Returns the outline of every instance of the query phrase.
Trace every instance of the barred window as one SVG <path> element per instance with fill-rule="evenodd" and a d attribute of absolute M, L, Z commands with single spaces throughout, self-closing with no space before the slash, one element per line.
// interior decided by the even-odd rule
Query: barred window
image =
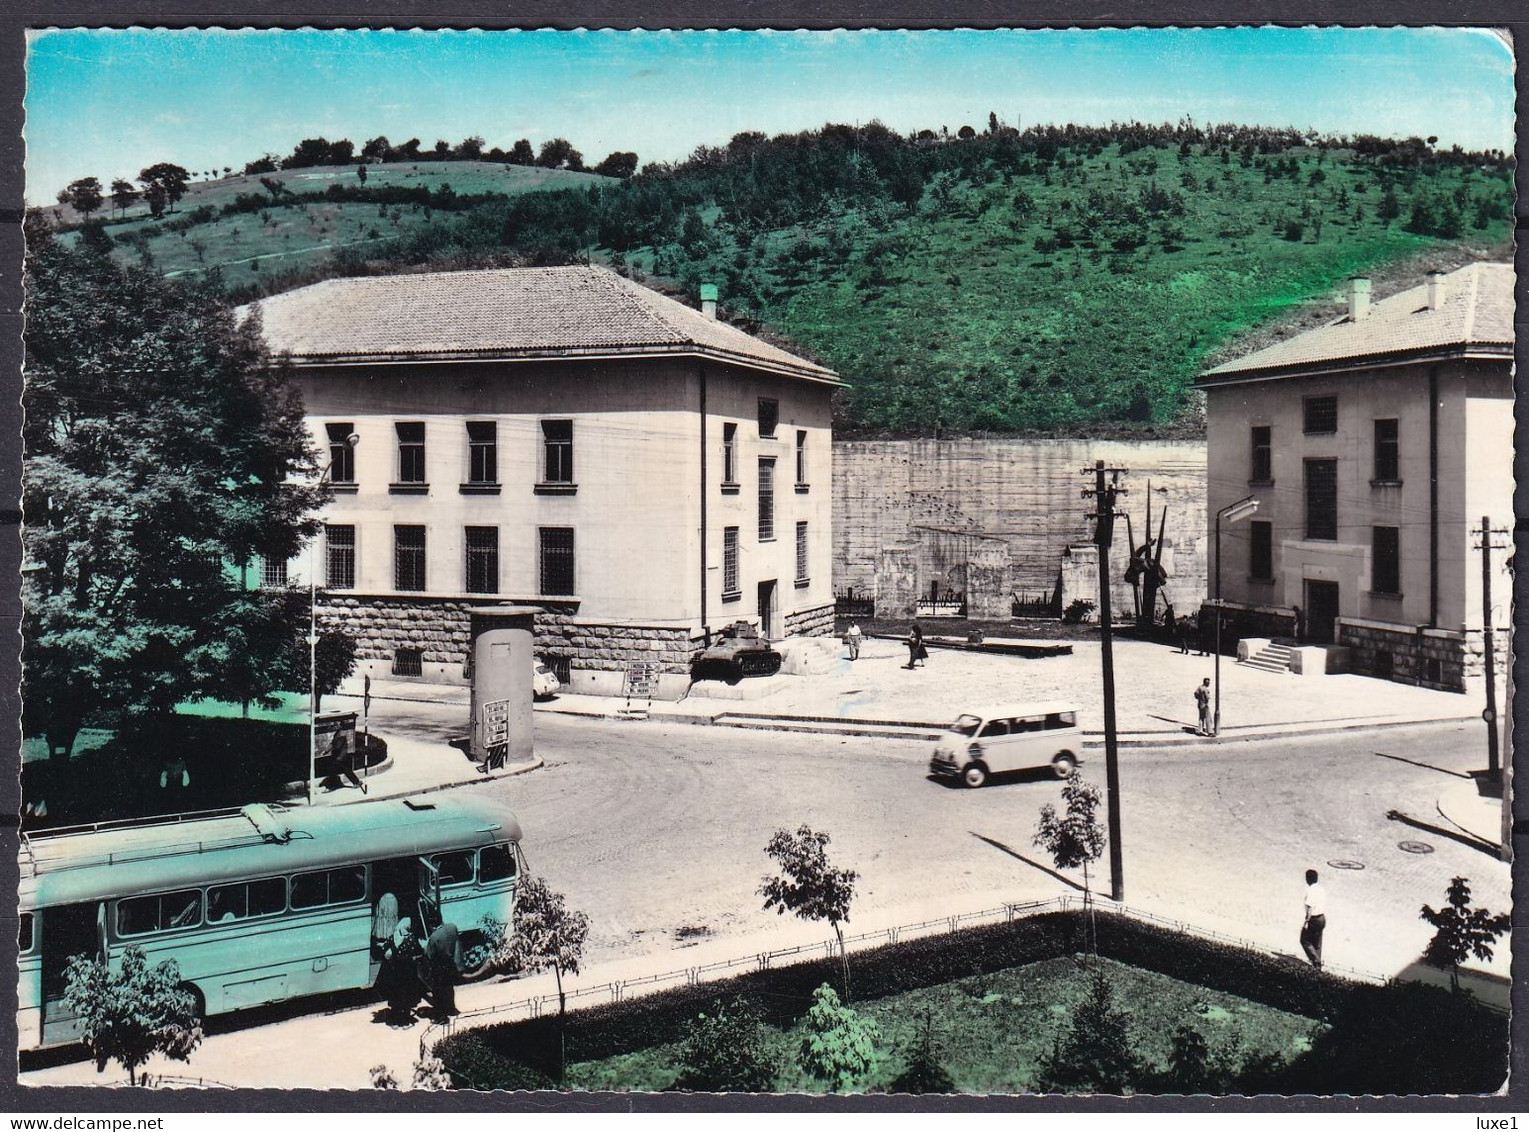
<path fill-rule="evenodd" d="M 775 539 L 774 516 L 774 490 L 775 459 L 759 459 L 758 466 L 758 537 L 760 541 L 769 541 Z"/>
<path fill-rule="evenodd" d="M 465 529 L 465 576 L 467 593 L 498 593 L 499 554 L 497 527 L 470 526 Z"/>
<path fill-rule="evenodd" d="M 1333 459 L 1305 461 L 1306 531 L 1307 539 L 1335 540 L 1338 536 L 1337 493 L 1337 461 Z"/>
<path fill-rule="evenodd" d="M 723 583 L 722 588 L 724 594 L 739 594 L 739 536 L 740 528 L 736 526 L 728 526 L 723 529 Z"/>
<path fill-rule="evenodd" d="M 574 482 L 573 448 L 573 422 L 569 420 L 543 420 L 541 424 L 544 440 L 544 483 L 570 484 Z"/>
<path fill-rule="evenodd" d="M 469 469 L 468 482 L 475 484 L 491 484 L 497 482 L 497 432 L 496 423 L 492 421 L 468 421 L 466 425 L 469 447 Z"/>
<path fill-rule="evenodd" d="M 286 559 L 266 555 L 261 557 L 260 586 L 264 589 L 285 589 L 288 583 L 288 563 Z"/>
<path fill-rule="evenodd" d="M 809 579 L 808 564 L 808 522 L 799 520 L 796 524 L 796 568 L 795 581 L 804 582 Z"/>
<path fill-rule="evenodd" d="M 398 447 L 398 484 L 422 484 L 426 482 L 425 458 L 425 426 L 423 422 L 400 422 L 395 425 Z"/>
<path fill-rule="evenodd" d="M 327 423 L 326 429 L 330 461 L 330 482 L 336 484 L 350 484 L 355 482 L 354 459 L 354 450 L 348 439 L 354 432 L 353 422 Z"/>
<path fill-rule="evenodd" d="M 574 529 L 545 527 L 539 529 L 540 569 L 540 593 L 544 595 L 573 595 L 575 589 Z"/>
<path fill-rule="evenodd" d="M 356 580 L 356 560 L 355 529 L 354 525 L 325 525 L 326 566 L 326 583 L 328 588 L 339 589 L 354 588 Z"/>
<path fill-rule="evenodd" d="M 399 591 L 423 591 L 426 587 L 426 566 L 425 562 L 426 530 L 423 525 L 395 525 L 395 589 Z"/>
<path fill-rule="evenodd" d="M 423 651 L 418 648 L 403 647 L 395 650 L 391 672 L 393 676 L 417 677 L 422 676 Z"/>
<path fill-rule="evenodd" d="M 1337 431 L 1338 406 L 1336 396 L 1325 396 L 1323 397 L 1309 397 L 1304 399 L 1304 433 L 1309 435 L 1322 434 L 1331 434 Z"/>

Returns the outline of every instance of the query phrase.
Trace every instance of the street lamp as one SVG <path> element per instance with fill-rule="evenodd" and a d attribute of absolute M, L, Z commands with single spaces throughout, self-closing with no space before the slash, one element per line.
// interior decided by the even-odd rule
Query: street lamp
<path fill-rule="evenodd" d="M 316 719 L 318 708 L 318 697 L 316 677 L 316 647 L 318 638 L 316 628 L 316 607 L 319 533 L 316 531 L 310 546 L 310 627 L 307 639 L 310 655 L 310 700 L 309 771 L 307 781 L 307 801 L 309 805 L 313 804 L 316 772 Z M 334 455 L 322 470 L 318 479 L 318 486 L 322 487 L 330 477 L 335 459 Z M 344 442 L 348 450 L 354 450 L 359 442 L 359 434 L 349 433 Z"/>
<path fill-rule="evenodd" d="M 1256 512 L 1260 503 L 1254 496 L 1248 496 L 1216 511 L 1215 520 L 1215 600 L 1216 604 L 1215 623 L 1214 706 L 1211 735 L 1219 735 L 1220 712 L 1220 686 L 1222 606 L 1221 573 L 1222 569 L 1221 524 L 1223 518 L 1230 523 L 1246 518 Z"/>

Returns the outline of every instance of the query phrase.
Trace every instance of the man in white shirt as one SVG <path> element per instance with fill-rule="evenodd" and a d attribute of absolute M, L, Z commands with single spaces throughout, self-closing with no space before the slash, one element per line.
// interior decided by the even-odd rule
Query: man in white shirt
<path fill-rule="evenodd" d="M 1325 925 L 1326 894 L 1319 882 L 1318 871 L 1309 869 L 1305 872 L 1307 887 L 1304 906 L 1304 920 L 1300 938 L 1303 949 L 1313 966 L 1320 969 L 1322 965 L 1322 942 Z"/>
<path fill-rule="evenodd" d="M 863 638 L 863 633 L 856 621 L 851 621 L 844 638 L 849 654 L 849 660 L 853 661 L 858 659 Z"/>

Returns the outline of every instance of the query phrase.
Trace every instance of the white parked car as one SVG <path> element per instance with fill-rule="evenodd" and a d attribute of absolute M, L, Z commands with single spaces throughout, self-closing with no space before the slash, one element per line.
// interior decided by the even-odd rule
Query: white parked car
<path fill-rule="evenodd" d="M 1079 763 L 1082 736 L 1075 704 L 1054 702 L 1004 705 L 966 711 L 940 736 L 928 770 L 934 775 L 960 777 L 968 787 L 980 787 L 991 774 L 1049 765 L 1058 778 L 1067 778 Z"/>
<path fill-rule="evenodd" d="M 561 687 L 561 681 L 543 658 L 537 657 L 534 662 L 533 681 L 533 694 L 536 699 L 544 699 L 555 695 Z"/>

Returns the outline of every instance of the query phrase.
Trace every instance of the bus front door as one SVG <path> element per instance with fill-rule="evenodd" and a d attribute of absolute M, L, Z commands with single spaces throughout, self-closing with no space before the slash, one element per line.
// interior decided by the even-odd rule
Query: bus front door
<path fill-rule="evenodd" d="M 105 904 L 81 904 L 47 908 L 40 918 L 42 1022 L 42 1045 L 55 1045 L 78 1040 L 81 1030 L 80 1019 L 64 1003 L 69 960 L 77 955 L 99 959 L 104 953 L 104 926 Z"/>

